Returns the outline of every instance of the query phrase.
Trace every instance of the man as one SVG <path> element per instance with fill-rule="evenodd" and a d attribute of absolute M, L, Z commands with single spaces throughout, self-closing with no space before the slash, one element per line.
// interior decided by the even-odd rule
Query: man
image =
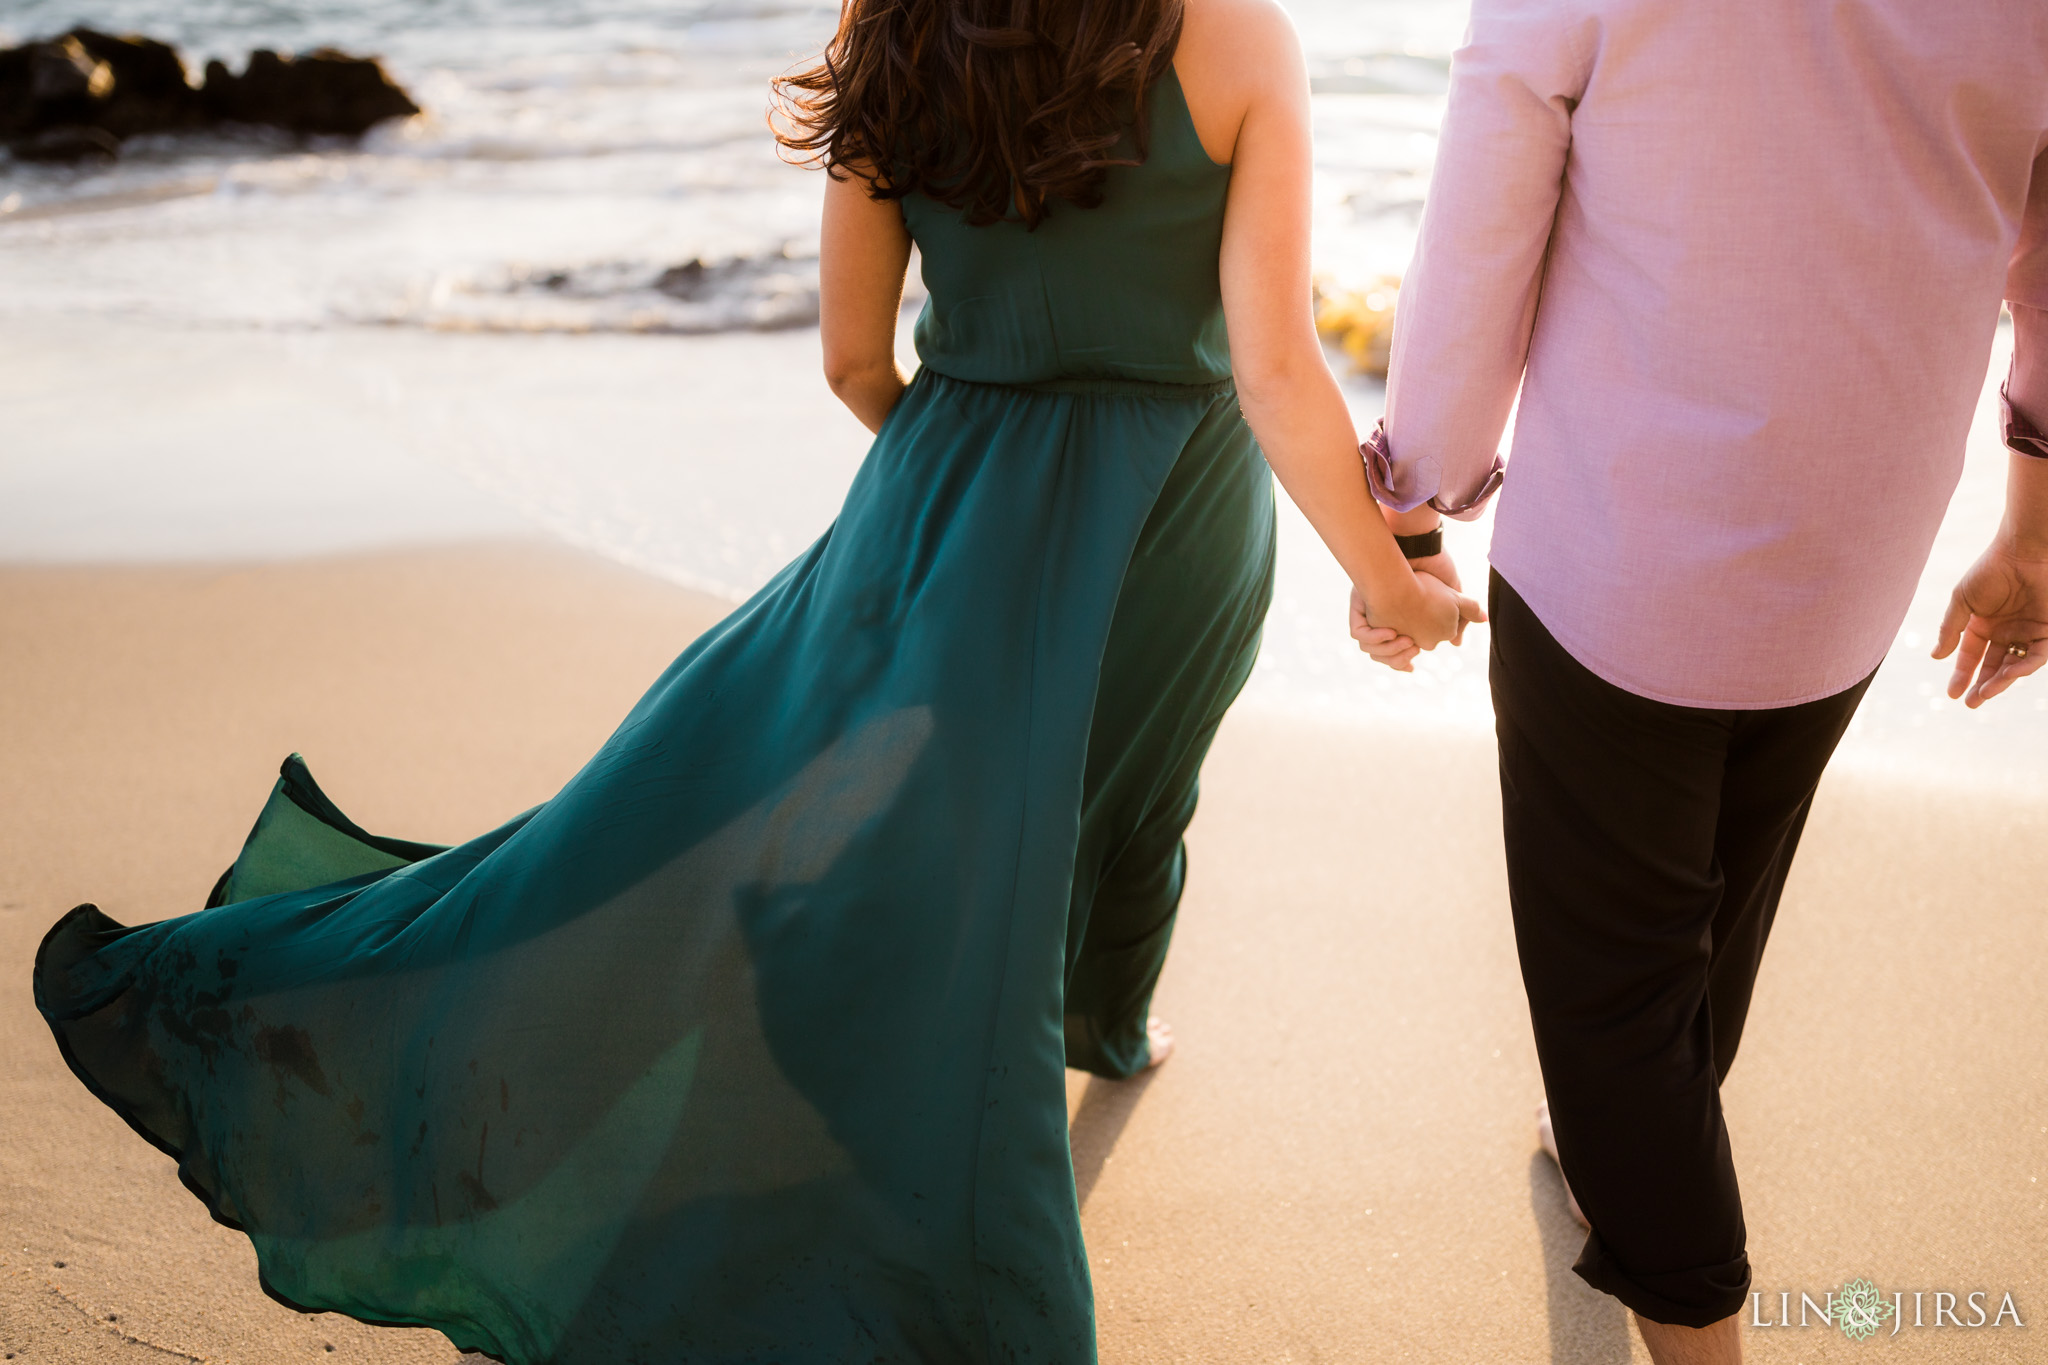
<path fill-rule="evenodd" d="M 1420 565 L 1456 579 L 1429 539 L 1441 515 L 1471 517 L 1502 481 L 1497 442 L 1520 389 L 1512 463 L 1493 541 L 1492 664 L 1513 917 L 1560 1165 L 1591 1227 L 1577 1273 L 1629 1306 L 1659 1363 L 1738 1361 L 1737 1319 L 1750 1287 L 1742 1211 L 1717 1089 L 1734 1057 L 1764 943 L 1817 781 L 1903 617 L 1956 479 L 2004 297 L 2015 318 L 2009 512 L 1990 549 L 1957 590 L 1936 655 L 1960 648 L 1950 693 L 1981 705 L 2048 659 L 2048 350 L 2048 6 L 2034 0 L 1929 7 L 1914 0 L 1726 0 L 1476 0 L 1467 44 L 1456 54 L 1437 168 L 1396 328 L 1387 416 L 1365 453 L 1374 490 Z M 1398 666 L 1411 652 L 1370 646 Z"/>

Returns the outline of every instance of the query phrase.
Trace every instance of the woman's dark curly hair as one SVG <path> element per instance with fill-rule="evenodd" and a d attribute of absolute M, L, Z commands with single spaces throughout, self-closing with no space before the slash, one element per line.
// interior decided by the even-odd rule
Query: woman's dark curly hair
<path fill-rule="evenodd" d="M 844 0 L 839 29 L 815 65 L 775 81 L 777 140 L 807 164 L 823 164 L 833 176 L 862 178 L 876 198 L 895 199 L 917 192 L 962 212 L 972 225 L 1016 217 L 1035 229 L 1056 199 L 1084 208 L 1100 205 L 1107 169 L 1138 164 L 1148 152 L 1147 95 L 1170 65 L 1182 28 L 1183 0 Z"/>

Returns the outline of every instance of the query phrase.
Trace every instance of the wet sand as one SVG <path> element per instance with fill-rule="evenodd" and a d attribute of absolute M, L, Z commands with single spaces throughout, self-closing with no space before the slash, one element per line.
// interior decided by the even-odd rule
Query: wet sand
<path fill-rule="evenodd" d="M 722 604 L 557 547 L 512 543 L 254 567 L 0 568 L 0 1353 L 25 1362 L 453 1362 L 441 1337 L 294 1314 L 261 1295 L 245 1241 L 210 1222 L 161 1157 L 69 1078 L 28 998 L 28 963 L 47 924 L 85 898 L 134 923 L 191 910 L 235 852 L 282 754 L 299 748 L 343 807 L 373 829 L 456 840 L 548 795 L 581 763 L 673 653 L 722 612 Z M 1181 1053 L 1155 1075 L 1119 1085 L 1070 1077 L 1075 1149 L 1108 1365 L 1196 1362 L 1550 1361 L 1608 1365 L 1643 1357 L 1619 1307 L 1570 1275 L 1579 1240 L 1530 1125 L 1540 1093 L 1505 910 L 1491 752 L 1477 737 L 1344 730 L 1241 710 L 1225 727 L 1206 777 L 1188 900 L 1159 1004 L 1180 1032 Z M 2048 805 L 1835 777 L 1823 790 L 1727 1095 L 1765 1320 L 1860 1275 L 1905 1294 L 1906 1329 L 1860 1344 L 1822 1325 L 1747 1331 L 1751 1360 L 1824 1362 L 1882 1349 L 1912 1361 L 2041 1361 L 2036 1314 L 2048 1313 L 2048 1011 L 2037 976 L 2048 942 Z M 1913 1328 L 1914 1293 L 2012 1293 L 2027 1328 Z"/>

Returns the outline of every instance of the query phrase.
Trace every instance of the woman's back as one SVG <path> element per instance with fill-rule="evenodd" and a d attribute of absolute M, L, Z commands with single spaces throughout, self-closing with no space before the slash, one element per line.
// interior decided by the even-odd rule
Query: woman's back
<path fill-rule="evenodd" d="M 988 383 L 1033 384 L 1063 379 L 1104 378 L 1174 384 L 1212 384 L 1231 375 L 1218 268 L 1231 167 L 1214 162 L 1202 144 L 1177 75 L 1170 68 L 1148 93 L 1150 143 L 1143 163 L 1110 170 L 1099 207 L 1058 206 L 1034 229 L 1016 221 L 970 226 L 964 213 L 919 194 L 903 199 L 903 218 L 922 255 L 922 276 L 931 295 L 916 330 L 918 352 L 926 367 L 955 378 Z"/>

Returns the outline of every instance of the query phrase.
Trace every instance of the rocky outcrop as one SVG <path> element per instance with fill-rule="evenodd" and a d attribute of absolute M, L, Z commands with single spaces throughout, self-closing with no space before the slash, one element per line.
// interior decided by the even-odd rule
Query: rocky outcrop
<path fill-rule="evenodd" d="M 215 121 L 273 126 L 301 134 L 359 135 L 384 120 L 411 116 L 421 110 L 376 61 L 322 48 L 293 58 L 262 49 L 253 52 L 242 75 L 235 77 L 221 61 L 208 62 L 201 100 L 208 117 Z"/>
<path fill-rule="evenodd" d="M 59 37 L 0 50 L 0 138 L 19 159 L 77 160 L 114 155 L 123 139 L 147 133 L 175 132 L 222 124 L 267 125 L 297 134 L 358 136 L 384 120 L 418 114 L 419 108 L 377 61 L 324 48 L 294 57 L 256 51 L 240 76 L 218 62 L 209 62 L 203 87 L 195 89 L 175 48 L 153 40 L 80 28 Z"/>
<path fill-rule="evenodd" d="M 114 77 L 110 66 L 93 58 L 75 38 L 67 37 L 0 51 L 0 136 L 12 138 L 59 127 L 87 123 L 112 90 Z"/>
<path fill-rule="evenodd" d="M 136 36 L 116 36 L 81 28 L 65 36 L 111 73 L 111 85 L 90 123 L 119 139 L 145 133 L 187 130 L 205 122 L 199 94 L 189 83 L 184 64 L 173 46 Z"/>

